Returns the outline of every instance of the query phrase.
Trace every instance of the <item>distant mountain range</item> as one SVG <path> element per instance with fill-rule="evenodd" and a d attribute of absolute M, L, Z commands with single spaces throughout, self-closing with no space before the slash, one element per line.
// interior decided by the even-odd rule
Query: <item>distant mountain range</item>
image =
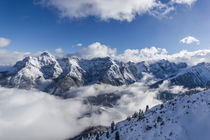
<path fill-rule="evenodd" d="M 13 87 L 25 89 L 29 89 L 33 88 L 53 94 L 59 95 L 60 94 L 68 91 L 73 87 L 77 87 L 95 84 L 101 84 L 101 83 L 113 85 L 113 86 L 128 85 L 141 80 L 144 72 L 152 75 L 154 80 L 158 81 L 156 84 L 161 81 L 167 80 L 173 85 L 181 85 L 187 88 L 205 87 L 210 85 L 210 63 L 201 63 L 195 66 L 188 67 L 186 63 L 178 63 L 178 64 L 165 60 L 161 60 L 153 63 L 143 62 L 136 63 L 130 62 L 126 63 L 117 61 L 109 57 L 101 58 L 96 58 L 89 60 L 74 57 L 70 58 L 62 58 L 56 59 L 56 57 L 47 52 L 43 52 L 40 56 L 36 57 L 27 57 L 22 60 L 17 62 L 14 66 L 0 73 L 0 85 L 4 87 Z"/>

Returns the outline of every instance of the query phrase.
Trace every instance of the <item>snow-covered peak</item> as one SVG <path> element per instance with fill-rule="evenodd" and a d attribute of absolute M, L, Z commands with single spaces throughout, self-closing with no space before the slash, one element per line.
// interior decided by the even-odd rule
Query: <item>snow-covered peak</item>
<path fill-rule="evenodd" d="M 54 56 L 47 52 L 43 52 L 40 56 L 35 57 L 31 57 L 31 56 L 25 58 L 21 61 L 18 61 L 13 67 L 9 69 L 7 73 L 4 73 L 4 77 L 6 77 L 6 80 L 3 81 L 3 84 L 10 87 L 16 87 L 29 89 L 32 88 L 36 88 L 40 89 L 39 86 L 43 87 L 43 85 L 48 85 L 45 83 L 48 83 L 59 76 L 63 71 L 59 64 Z"/>
<path fill-rule="evenodd" d="M 40 56 L 36 57 L 32 57 L 30 56 L 25 58 L 21 61 L 17 62 L 15 66 L 17 72 L 26 71 L 28 70 L 35 75 L 37 74 L 37 71 L 40 71 L 43 75 L 45 79 L 54 78 L 58 77 L 62 72 L 62 70 L 60 66 L 55 57 L 51 54 L 47 52 L 43 52 Z M 26 72 L 25 74 L 27 74 Z M 39 70 L 36 70 L 37 69 Z"/>
<path fill-rule="evenodd" d="M 40 64 L 43 65 L 47 65 L 56 64 L 57 62 L 55 56 L 54 56 L 48 52 L 44 52 L 37 58 Z"/>
<path fill-rule="evenodd" d="M 51 54 L 47 52 L 44 52 L 39 55 L 40 56 L 34 57 L 30 56 L 26 57 L 22 60 L 17 62 L 14 66 L 16 68 L 18 69 L 16 70 L 19 70 L 25 67 L 29 66 L 33 66 L 39 68 L 43 66 L 48 65 L 57 64 L 56 58 Z"/>
<path fill-rule="evenodd" d="M 41 53 L 40 56 L 42 57 L 47 56 L 48 57 L 52 57 L 52 54 L 47 51 L 45 51 Z"/>

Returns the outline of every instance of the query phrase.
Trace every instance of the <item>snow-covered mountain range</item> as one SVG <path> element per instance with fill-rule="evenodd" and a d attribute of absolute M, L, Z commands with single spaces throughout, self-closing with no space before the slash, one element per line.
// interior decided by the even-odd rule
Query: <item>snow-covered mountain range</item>
<path fill-rule="evenodd" d="M 144 73 L 152 74 L 156 80 L 162 80 L 170 78 L 171 82 L 189 87 L 191 87 L 184 83 L 181 83 L 179 79 L 179 75 L 186 75 L 188 79 L 192 81 L 196 78 L 200 81 L 197 86 L 195 82 L 192 87 L 200 86 L 205 86 L 208 81 L 210 77 L 205 76 L 205 72 L 209 72 L 208 69 L 208 64 L 201 64 L 183 71 L 183 70 L 187 68 L 187 64 L 183 63 L 178 64 L 164 60 L 152 63 L 142 62 L 137 63 L 129 62 L 128 63 L 120 62 L 108 57 L 102 58 L 96 58 L 89 60 L 82 59 L 74 57 L 70 58 L 62 58 L 56 59 L 56 57 L 47 52 L 43 52 L 40 56 L 36 57 L 27 57 L 22 60 L 18 62 L 12 67 L 7 70 L 0 73 L 0 85 L 7 87 L 15 87 L 19 88 L 28 89 L 35 88 L 52 94 L 56 94 L 65 92 L 69 90 L 73 87 L 77 87 L 86 85 L 90 85 L 94 84 L 99 83 L 109 84 L 115 86 L 128 85 L 140 80 L 143 76 L 143 72 Z M 195 75 L 199 72 L 199 68 L 205 70 L 202 76 Z M 188 74 L 191 73 L 191 76 Z"/>
<path fill-rule="evenodd" d="M 27 57 L 22 60 L 18 62 L 12 67 L 3 72 L 0 72 L 0 85 L 7 87 L 15 87 L 19 88 L 28 89 L 35 88 L 52 94 L 56 94 L 65 92 L 69 90 L 74 87 L 78 87 L 86 85 L 90 85 L 100 83 L 109 84 L 114 86 L 127 85 L 131 84 L 138 81 L 143 77 L 143 73 L 151 74 L 156 81 L 160 82 L 164 80 L 168 80 L 171 84 L 180 85 L 188 88 L 205 87 L 209 85 L 210 77 L 210 64 L 206 63 L 201 63 L 197 65 L 188 68 L 186 63 L 179 63 L 177 64 L 166 60 L 162 60 L 155 62 L 141 62 L 137 63 L 129 62 L 128 63 L 120 62 L 109 57 L 101 58 L 96 58 L 89 60 L 82 59 L 74 57 L 70 58 L 62 58 L 56 59 L 56 57 L 47 52 L 43 52 L 40 56 L 36 57 Z"/>
<path fill-rule="evenodd" d="M 68 92 L 76 88 L 98 84 L 103 84 L 115 86 L 130 85 L 136 82 L 142 81 L 146 75 L 151 76 L 143 83 L 151 88 L 158 88 L 164 81 L 168 81 L 169 86 L 179 85 L 189 89 L 194 89 L 198 87 L 205 88 L 210 85 L 210 63 L 201 63 L 194 66 L 189 66 L 185 63 L 178 63 L 170 62 L 167 60 L 162 60 L 154 62 L 146 62 L 144 61 L 136 63 L 132 62 L 127 62 L 127 63 L 115 60 L 109 57 L 88 59 L 82 59 L 77 57 L 63 58 L 57 58 L 48 52 L 44 52 L 36 57 L 29 56 L 18 62 L 13 66 L 8 68 L 4 71 L 0 72 L 0 85 L 4 87 L 27 89 L 36 89 L 58 96 L 66 98 L 72 97 L 71 92 Z M 119 94 L 111 93 L 113 94 L 106 94 L 88 97 L 84 102 L 90 102 L 93 104 L 112 106 L 111 104 L 115 104 L 121 97 L 125 93 Z M 162 94 L 159 98 L 164 101 L 172 98 L 175 96 L 167 91 Z M 106 97 L 106 100 L 102 99 Z"/>

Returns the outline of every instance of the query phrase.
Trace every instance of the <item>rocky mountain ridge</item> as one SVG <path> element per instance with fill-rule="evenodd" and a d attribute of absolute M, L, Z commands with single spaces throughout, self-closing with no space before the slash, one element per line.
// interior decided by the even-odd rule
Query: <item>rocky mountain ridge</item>
<path fill-rule="evenodd" d="M 140 81 L 145 73 L 152 75 L 152 80 L 159 82 L 164 80 L 168 80 L 172 85 L 181 85 L 187 88 L 205 87 L 209 85 L 210 77 L 210 64 L 206 63 L 202 63 L 192 67 L 188 67 L 186 63 L 178 63 L 170 62 L 167 60 L 161 60 L 153 63 L 143 62 L 136 63 L 130 62 L 126 63 L 115 60 L 109 57 L 101 58 L 94 58 L 90 60 L 78 58 L 79 57 L 63 58 L 57 58 L 51 54 L 47 52 L 43 52 L 40 56 L 36 57 L 27 57 L 17 63 L 6 71 L 0 73 L 0 85 L 6 87 L 14 87 L 18 88 L 29 89 L 34 88 L 52 94 L 59 95 L 70 90 L 75 87 L 79 87 L 88 85 L 99 84 L 107 84 L 115 86 L 128 85 Z"/>

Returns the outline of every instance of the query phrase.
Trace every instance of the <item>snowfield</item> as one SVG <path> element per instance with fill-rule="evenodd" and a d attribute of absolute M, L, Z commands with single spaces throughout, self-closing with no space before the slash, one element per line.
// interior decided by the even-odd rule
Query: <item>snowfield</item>
<path fill-rule="evenodd" d="M 100 140 L 114 140 L 118 131 L 120 140 L 209 140 L 210 138 L 210 89 L 202 92 L 191 95 L 187 95 L 183 97 L 178 97 L 161 105 L 156 106 L 144 113 L 143 117 L 138 115 L 135 117 L 131 117 L 131 118 L 116 124 L 112 133 L 111 128 L 106 132 L 99 137 Z M 97 139 L 96 136 L 90 139 L 94 140 Z"/>

